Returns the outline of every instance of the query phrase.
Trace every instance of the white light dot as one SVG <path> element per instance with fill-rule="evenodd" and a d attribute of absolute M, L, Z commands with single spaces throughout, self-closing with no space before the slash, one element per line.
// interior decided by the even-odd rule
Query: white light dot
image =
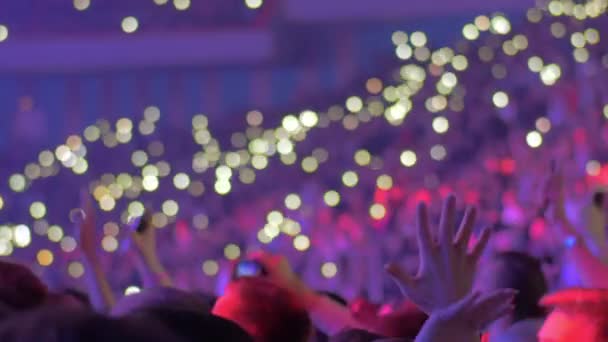
<path fill-rule="evenodd" d="M 310 246 L 310 240 L 307 236 L 303 235 L 299 235 L 294 238 L 293 242 L 294 248 L 300 251 L 304 251 L 307 250 Z"/>
<path fill-rule="evenodd" d="M 90 0 L 74 0 L 74 6 L 77 10 L 82 11 L 86 10 L 90 5 Z"/>
<path fill-rule="evenodd" d="M 28 227 L 24 225 L 19 225 L 14 228 L 13 237 L 15 245 L 19 247 L 27 247 L 31 242 L 31 235 L 29 227 Z"/>
<path fill-rule="evenodd" d="M 321 270 L 322 275 L 326 278 L 332 278 L 336 275 L 338 270 L 336 264 L 332 262 L 327 262 L 322 265 Z"/>
<path fill-rule="evenodd" d="M 190 7 L 191 3 L 191 1 L 189 0 L 174 0 L 173 2 L 174 6 L 176 9 L 181 11 L 186 10 Z"/>
<path fill-rule="evenodd" d="M 438 161 L 443 160 L 446 156 L 447 153 L 445 147 L 441 145 L 436 145 L 432 147 L 430 151 L 431 158 Z"/>
<path fill-rule="evenodd" d="M 537 148 L 541 145 L 543 141 L 542 136 L 539 132 L 535 131 L 530 131 L 526 136 L 526 141 L 529 146 L 533 148 Z"/>
<path fill-rule="evenodd" d="M 257 9 L 261 7 L 263 3 L 263 0 L 245 0 L 245 4 L 248 8 L 253 9 Z"/>
<path fill-rule="evenodd" d="M 0 25 L 0 42 L 1 42 L 5 41 L 8 37 L 9 36 L 9 32 L 8 28 L 4 25 Z"/>
<path fill-rule="evenodd" d="M 505 92 L 499 91 L 493 95 L 493 102 L 496 107 L 500 108 L 504 108 L 508 105 L 509 101 L 508 95 Z"/>
<path fill-rule="evenodd" d="M 139 293 L 141 292 L 141 289 L 139 287 L 135 286 L 130 286 L 126 288 L 124 292 L 125 296 L 127 296 Z"/>
<path fill-rule="evenodd" d="M 449 128 L 449 123 L 447 119 L 444 117 L 441 116 L 437 117 L 433 120 L 432 125 L 434 131 L 440 134 L 442 134 L 446 133 Z"/>
<path fill-rule="evenodd" d="M 137 19 L 134 17 L 130 16 L 125 18 L 122 21 L 122 28 L 125 33 L 131 33 L 135 32 L 138 28 L 139 24 Z"/>
<path fill-rule="evenodd" d="M 401 163 L 405 166 L 407 167 L 411 167 L 415 165 L 417 160 L 417 156 L 414 152 L 410 150 L 405 150 L 407 151 L 402 152 L 400 158 Z"/>

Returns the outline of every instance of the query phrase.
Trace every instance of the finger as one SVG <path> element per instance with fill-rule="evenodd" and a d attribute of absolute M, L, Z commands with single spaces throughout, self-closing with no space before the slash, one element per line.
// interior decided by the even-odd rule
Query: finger
<path fill-rule="evenodd" d="M 480 293 L 475 291 L 471 293 L 457 303 L 453 310 L 455 311 L 452 313 L 459 315 L 464 314 L 471 311 L 474 307 L 476 302 L 478 302 L 480 295 Z"/>
<path fill-rule="evenodd" d="M 477 326 L 481 328 L 485 327 L 498 319 L 511 312 L 513 308 L 513 302 L 516 295 L 517 291 L 510 289 L 505 289 L 501 290 L 498 290 L 484 296 L 474 305 L 474 309 L 471 314 L 473 321 L 475 321 Z"/>
<path fill-rule="evenodd" d="M 511 304 L 505 304 L 495 308 L 491 312 L 484 314 L 486 315 L 479 316 L 480 318 L 478 322 L 475 322 L 476 328 L 480 331 L 484 331 L 493 323 L 497 320 L 502 318 L 512 313 L 515 307 Z"/>
<path fill-rule="evenodd" d="M 456 205 L 456 200 L 453 195 L 449 195 L 444 202 L 439 226 L 439 234 L 438 239 L 443 246 L 451 246 L 454 236 L 455 215 Z"/>
<path fill-rule="evenodd" d="M 479 259 L 484 251 L 489 241 L 490 236 L 491 232 L 489 228 L 485 228 L 482 232 L 478 241 L 470 253 L 470 257 L 475 264 Z"/>
<path fill-rule="evenodd" d="M 415 279 L 412 275 L 408 274 L 408 272 L 404 271 L 401 267 L 394 263 L 391 263 L 385 266 L 385 270 L 387 271 L 400 287 L 402 291 L 405 295 L 414 287 Z"/>
<path fill-rule="evenodd" d="M 465 213 L 464 217 L 462 221 L 455 239 L 454 243 L 466 248 L 472 232 L 476 219 L 477 211 L 475 207 L 468 207 Z"/>
<path fill-rule="evenodd" d="M 432 247 L 432 240 L 430 232 L 428 214 L 426 206 L 424 203 L 420 203 L 417 208 L 417 224 L 416 222 L 417 229 L 417 236 L 419 252 L 421 257 L 429 253 Z"/>

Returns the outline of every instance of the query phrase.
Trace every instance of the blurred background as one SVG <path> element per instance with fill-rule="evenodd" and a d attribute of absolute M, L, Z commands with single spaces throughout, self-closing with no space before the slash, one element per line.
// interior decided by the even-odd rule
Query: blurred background
<path fill-rule="evenodd" d="M 461 198 L 460 206 L 477 205 L 484 211 L 480 225 L 492 225 L 498 233 L 494 248 L 523 249 L 548 260 L 547 273 L 558 254 L 543 221 L 536 220 L 536 188 L 552 159 L 564 160 L 573 188 L 571 211 L 575 214 L 589 191 L 607 184 L 608 66 L 606 0 L 497 1 L 297 0 L 51 0 L 0 1 L 0 254 L 28 263 L 51 284 L 80 286 L 84 272 L 74 222 L 78 213 L 80 188 L 93 195 L 98 211 L 99 252 L 111 274 L 117 293 L 140 286 L 129 255 L 127 220 L 149 207 L 158 230 L 161 255 L 182 287 L 212 290 L 222 283 L 230 262 L 259 247 L 288 255 L 305 278 L 319 289 L 341 289 L 348 298 L 363 295 L 378 301 L 397 291 L 381 271 L 386 260 L 414 258 L 412 216 L 416 201 L 434 202 L 454 190 Z"/>

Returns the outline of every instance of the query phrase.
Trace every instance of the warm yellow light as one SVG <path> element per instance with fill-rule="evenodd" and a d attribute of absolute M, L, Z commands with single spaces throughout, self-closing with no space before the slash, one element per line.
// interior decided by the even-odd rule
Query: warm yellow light
<path fill-rule="evenodd" d="M 129 286 L 125 289 L 124 294 L 126 296 L 128 296 L 142 292 L 141 291 L 141 289 L 137 286 Z"/>
<path fill-rule="evenodd" d="M 121 26 L 122 26 L 122 30 L 126 33 L 131 33 L 135 32 L 138 28 L 139 24 L 137 18 L 136 18 L 132 16 L 131 16 L 123 18 Z"/>
<path fill-rule="evenodd" d="M 377 179 L 376 184 L 378 188 L 384 190 L 388 190 L 392 188 L 393 186 L 393 180 L 391 176 L 387 175 L 380 175 Z"/>
<path fill-rule="evenodd" d="M 215 191 L 219 194 L 221 195 L 225 195 L 229 193 L 231 190 L 231 184 L 229 181 L 225 180 L 219 180 L 215 183 L 214 187 Z"/>
<path fill-rule="evenodd" d="M 417 32 L 412 33 L 410 39 L 413 46 L 417 47 L 421 47 L 427 44 L 427 37 L 425 33 L 417 31 Z"/>
<path fill-rule="evenodd" d="M 370 207 L 369 213 L 370 211 L 370 216 L 374 219 L 379 220 L 385 217 L 386 213 L 386 209 L 382 204 L 376 203 Z"/>
<path fill-rule="evenodd" d="M 0 42 L 2 42 L 8 39 L 9 33 L 8 27 L 4 25 L 0 25 Z"/>
<path fill-rule="evenodd" d="M 158 189 L 159 183 L 158 178 L 154 176 L 145 176 L 142 181 L 142 185 L 143 189 L 149 192 L 152 192 Z"/>
<path fill-rule="evenodd" d="M 306 127 L 310 128 L 315 126 L 318 124 L 319 120 L 317 113 L 313 112 L 314 111 L 306 110 L 308 111 L 303 111 L 300 115 L 300 121 L 303 126 Z"/>
<path fill-rule="evenodd" d="M 41 266 L 48 266 L 52 264 L 54 259 L 53 253 L 49 250 L 47 249 L 43 249 L 38 252 L 36 257 L 38 262 Z"/>
<path fill-rule="evenodd" d="M 438 161 L 443 160 L 446 156 L 447 152 L 444 146 L 440 145 L 436 145 L 432 147 L 430 151 L 431 158 Z"/>
<path fill-rule="evenodd" d="M 475 25 L 471 24 L 466 24 L 463 28 L 462 32 L 464 37 L 468 40 L 474 40 L 478 38 L 479 36 L 479 31 L 477 27 Z"/>
<path fill-rule="evenodd" d="M 142 167 L 147 163 L 148 159 L 147 153 L 144 151 L 139 150 L 134 152 L 133 153 L 131 159 L 132 163 L 136 166 L 138 167 Z"/>
<path fill-rule="evenodd" d="M 402 152 L 400 156 L 400 160 L 403 165 L 407 167 L 411 167 L 415 165 L 417 161 L 417 157 L 415 153 L 415 152 L 408 150 Z"/>
<path fill-rule="evenodd" d="M 25 225 L 19 225 L 14 228 L 13 235 L 13 239 L 16 246 L 19 247 L 23 248 L 28 246 L 31 242 L 31 233 L 29 227 Z"/>
<path fill-rule="evenodd" d="M 173 0 L 174 7 L 178 10 L 183 11 L 183 10 L 187 10 L 190 6 L 191 5 L 191 1 L 189 0 Z"/>
<path fill-rule="evenodd" d="M 145 120 L 151 123 L 153 123 L 159 120 L 161 115 L 160 110 L 158 107 L 152 106 L 148 106 L 144 111 L 144 116 Z"/>
<path fill-rule="evenodd" d="M 26 184 L 26 180 L 24 176 L 20 174 L 13 174 L 9 179 L 9 185 L 11 189 L 15 192 L 22 192 L 25 190 Z"/>
<path fill-rule="evenodd" d="M 83 11 L 90 7 L 90 0 L 74 0 L 73 3 L 76 10 Z"/>
<path fill-rule="evenodd" d="M 294 238 L 293 243 L 295 249 L 299 251 L 303 251 L 307 250 L 310 246 L 310 240 L 307 236 L 303 235 L 299 235 Z"/>
<path fill-rule="evenodd" d="M 290 194 L 288 195 L 287 195 L 284 202 L 285 202 L 286 209 L 287 208 L 291 210 L 296 210 L 300 208 L 301 204 L 301 197 L 296 194 Z"/>
<path fill-rule="evenodd" d="M 499 91 L 495 93 L 494 94 L 492 99 L 495 106 L 499 108 L 503 108 L 507 107 L 509 103 L 509 99 L 508 95 L 504 92 L 503 91 Z"/>
<path fill-rule="evenodd" d="M 238 246 L 234 244 L 228 244 L 224 249 L 224 253 L 225 257 L 229 260 L 234 260 L 239 258 L 241 254 L 241 250 L 240 250 L 239 246 Z"/>
<path fill-rule="evenodd" d="M 171 217 L 172 216 L 176 216 L 179 210 L 179 206 L 177 202 L 173 200 L 166 200 L 162 205 L 162 210 L 164 214 Z"/>
<path fill-rule="evenodd" d="M 342 176 L 342 181 L 345 186 L 349 187 L 353 187 L 357 185 L 358 181 L 358 174 L 353 171 L 346 171 Z"/>
<path fill-rule="evenodd" d="M 207 260 L 202 264 L 202 269 L 205 275 L 209 276 L 213 276 L 217 274 L 219 271 L 219 266 L 217 262 L 213 260 Z"/>
<path fill-rule="evenodd" d="M 179 173 L 174 176 L 173 182 L 175 187 L 180 190 L 184 190 L 187 189 L 190 184 L 190 178 L 187 174 L 183 173 Z"/>
<path fill-rule="evenodd" d="M 196 229 L 202 230 L 207 228 L 209 224 L 209 219 L 207 215 L 203 214 L 196 214 L 193 218 L 193 224 Z"/>
<path fill-rule="evenodd" d="M 366 150 L 357 150 L 354 157 L 356 163 L 361 166 L 364 166 L 369 164 L 371 160 L 371 154 Z"/>
<path fill-rule="evenodd" d="M 324 201 L 328 206 L 333 207 L 337 206 L 340 202 L 340 197 L 339 193 L 333 190 L 329 191 L 327 191 L 324 195 Z"/>
<path fill-rule="evenodd" d="M 271 211 L 267 216 L 267 221 L 272 224 L 276 226 L 277 226 L 283 222 L 284 218 L 283 214 L 281 214 L 281 212 L 274 210 L 276 211 Z"/>
<path fill-rule="evenodd" d="M 439 134 L 443 134 L 447 132 L 449 128 L 449 124 L 448 120 L 444 117 L 440 116 L 435 118 L 434 119 L 432 123 L 433 130 Z"/>
<path fill-rule="evenodd" d="M 313 157 L 308 156 L 304 158 L 301 165 L 303 170 L 308 173 L 312 173 L 316 171 L 318 168 L 318 161 Z"/>
<path fill-rule="evenodd" d="M 509 33 L 511 29 L 511 27 L 510 22 L 504 17 L 499 15 L 494 17 L 491 20 L 491 27 L 496 33 L 500 34 L 505 35 Z"/>
<path fill-rule="evenodd" d="M 60 242 L 62 239 L 64 235 L 62 228 L 56 225 L 54 225 L 48 228 L 47 234 L 50 241 L 56 242 Z"/>
<path fill-rule="evenodd" d="M 355 113 L 356 113 L 361 111 L 363 107 L 363 102 L 360 97 L 356 96 L 352 96 L 347 99 L 346 103 L 346 107 L 350 112 Z"/>
<path fill-rule="evenodd" d="M 68 272 L 70 276 L 77 279 L 78 278 L 82 277 L 85 271 L 83 266 L 82 263 L 75 261 L 77 262 L 71 262 L 68 267 Z"/>
<path fill-rule="evenodd" d="M 74 238 L 69 236 L 65 236 L 60 242 L 60 246 L 63 251 L 67 253 L 73 252 L 76 248 L 77 247 L 77 243 L 75 239 Z"/>
<path fill-rule="evenodd" d="M 102 240 L 102 248 L 107 252 L 115 252 L 118 248 L 118 242 L 116 238 L 112 236 L 105 236 Z"/>
<path fill-rule="evenodd" d="M 539 132 L 535 131 L 530 131 L 526 136 L 526 141 L 529 146 L 533 148 L 537 148 L 542 144 L 543 140 L 542 136 Z"/>
<path fill-rule="evenodd" d="M 35 219 L 39 219 L 43 218 L 46 214 L 47 210 L 45 205 L 41 202 L 35 202 L 30 205 L 30 212 L 31 216 Z"/>
<path fill-rule="evenodd" d="M 336 264 L 332 262 L 327 262 L 322 265 L 321 270 L 322 275 L 326 278 L 331 278 L 335 277 L 338 271 Z"/>
<path fill-rule="evenodd" d="M 107 211 L 112 211 L 114 208 L 116 204 L 115 199 L 108 195 L 104 195 L 99 201 L 99 205 L 102 210 Z"/>
<path fill-rule="evenodd" d="M 252 9 L 256 9 L 260 8 L 263 4 L 263 0 L 245 0 L 245 3 L 248 8 Z"/>
<path fill-rule="evenodd" d="M 548 118 L 544 117 L 542 117 L 537 119 L 535 125 L 538 131 L 545 134 L 549 132 L 551 128 L 551 123 Z"/>

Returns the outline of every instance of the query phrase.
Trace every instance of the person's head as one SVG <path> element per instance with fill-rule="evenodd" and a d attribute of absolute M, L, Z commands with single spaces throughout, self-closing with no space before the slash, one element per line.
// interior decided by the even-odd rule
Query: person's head
<path fill-rule="evenodd" d="M 542 305 L 554 309 L 547 318 L 538 334 L 539 342 L 564 342 L 569 341 L 592 342 L 603 342 L 608 341 L 608 290 L 592 289 L 569 289 L 544 297 L 541 302 Z"/>
<path fill-rule="evenodd" d="M 476 288 L 481 290 L 490 291 L 505 288 L 510 288 L 518 291 L 514 301 L 515 308 L 511 317 L 511 324 L 522 320 L 536 318 L 542 318 L 545 314 L 545 310 L 538 304 L 540 300 L 546 293 L 548 289 L 546 280 L 543 273 L 540 261 L 526 254 L 518 252 L 500 252 L 483 261 L 479 268 L 478 275 L 476 279 Z"/>
<path fill-rule="evenodd" d="M 50 305 L 56 305 L 68 308 L 77 309 L 91 309 L 92 305 L 87 294 L 76 289 L 68 288 L 57 292 L 49 293 L 46 300 L 45 304 Z"/>
<path fill-rule="evenodd" d="M 212 341 L 251 342 L 254 340 L 239 326 L 233 322 L 214 315 L 183 309 L 155 307 L 144 309 L 133 313 L 128 317 L 135 320 L 153 320 L 160 323 L 185 342 Z"/>
<path fill-rule="evenodd" d="M 180 341 L 161 326 L 142 322 L 134 322 L 108 318 L 90 311 L 82 310 L 72 310 L 54 307 L 46 307 L 41 309 L 14 315 L 0 325 L 0 341 L 7 342 L 93 342 L 118 341 L 141 342 L 175 342 Z"/>
<path fill-rule="evenodd" d="M 20 311 L 32 309 L 43 305 L 47 298 L 48 292 L 47 288 L 43 282 L 28 268 L 22 265 L 8 262 L 0 261 L 0 303 L 4 309 L 3 311 Z"/>
<path fill-rule="evenodd" d="M 312 325 L 306 310 L 298 300 L 288 291 L 276 285 L 267 278 L 239 278 L 228 285 L 223 296 L 219 298 L 213 309 L 213 313 L 224 318 L 234 321 L 247 331 L 256 341 L 265 342 L 285 341 L 302 342 L 307 341 L 312 332 Z"/>
<path fill-rule="evenodd" d="M 172 288 L 160 287 L 158 288 L 146 289 L 138 293 L 126 296 L 120 299 L 112 309 L 111 315 L 117 317 L 128 315 L 129 313 L 145 309 L 158 307 L 165 308 L 181 309 L 204 313 L 209 313 L 211 309 L 205 299 L 198 295 L 185 291 Z"/>

